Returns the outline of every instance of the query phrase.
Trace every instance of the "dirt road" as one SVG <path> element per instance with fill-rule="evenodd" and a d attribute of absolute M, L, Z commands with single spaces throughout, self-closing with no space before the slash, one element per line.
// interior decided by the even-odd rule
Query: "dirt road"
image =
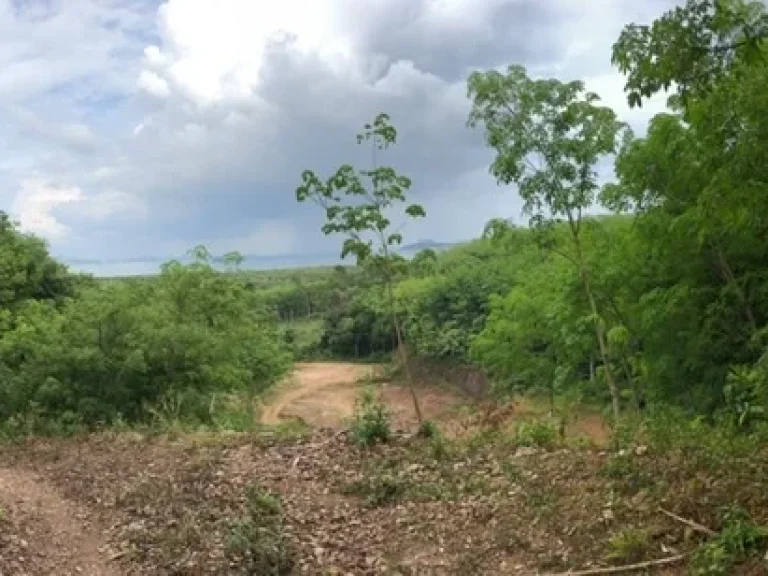
<path fill-rule="evenodd" d="M 298 419 L 311 426 L 336 429 L 343 427 L 345 422 L 353 413 L 356 399 L 366 376 L 372 374 L 374 367 L 360 364 L 331 362 L 327 363 L 308 363 L 298 364 L 293 374 L 279 387 L 274 396 L 262 408 L 261 423 L 272 425 L 291 419 Z M 405 427 L 415 422 L 412 400 L 409 388 L 397 385 L 385 384 L 379 386 L 378 390 L 391 412 L 396 426 Z M 466 401 L 459 394 L 443 388 L 432 388 L 418 390 L 419 401 L 425 418 L 439 420 L 452 408 Z"/>
<path fill-rule="evenodd" d="M 53 488 L 30 472 L 18 469 L 3 467 L 0 471 L 0 576 L 44 575 L 69 576 L 79 575 L 96 576 L 116 576 L 121 573 L 109 560 L 109 550 L 96 529 L 79 508 L 61 498 Z"/>

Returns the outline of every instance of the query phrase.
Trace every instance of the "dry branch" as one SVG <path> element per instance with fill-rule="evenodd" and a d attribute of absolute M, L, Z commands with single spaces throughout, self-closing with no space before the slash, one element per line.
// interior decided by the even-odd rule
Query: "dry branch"
<path fill-rule="evenodd" d="M 704 534 L 708 536 L 715 536 L 717 533 L 713 530 L 703 525 L 691 520 L 684 518 L 673 513 L 665 509 L 660 507 L 659 511 L 669 517 L 688 526 L 696 531 Z"/>
<path fill-rule="evenodd" d="M 597 568 L 578 571 L 571 571 L 554 574 L 546 574 L 540 576 L 589 576 L 609 574 L 617 574 L 635 571 L 653 567 L 662 566 L 677 563 L 684 559 L 685 555 L 677 555 L 675 556 L 628 565 L 609 567 Z"/>

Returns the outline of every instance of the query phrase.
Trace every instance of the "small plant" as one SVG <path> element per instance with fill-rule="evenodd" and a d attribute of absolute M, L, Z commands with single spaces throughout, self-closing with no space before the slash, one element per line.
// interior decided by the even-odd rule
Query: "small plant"
<path fill-rule="evenodd" d="M 365 388 L 358 400 L 350 430 L 352 438 L 359 446 L 369 447 L 374 445 L 378 442 L 386 443 L 390 438 L 391 434 L 390 415 L 383 403 L 375 397 L 373 391 Z"/>
<path fill-rule="evenodd" d="M 294 552 L 285 535 L 282 506 L 280 498 L 251 485 L 246 492 L 246 513 L 231 526 L 227 548 L 228 555 L 243 562 L 248 574 L 279 576 L 292 573 L 294 565 Z"/>
<path fill-rule="evenodd" d="M 652 547 L 652 542 L 651 533 L 648 529 L 638 528 L 629 528 L 620 531 L 612 536 L 609 540 L 610 551 L 608 555 L 608 559 L 627 563 L 631 563 L 640 561 L 646 558 Z"/>
<path fill-rule="evenodd" d="M 346 487 L 344 491 L 347 494 L 351 494 L 365 497 L 367 506 L 377 507 L 402 500 L 405 496 L 407 491 L 407 486 L 404 480 L 395 475 L 386 473 L 374 475 L 353 483 Z"/>
<path fill-rule="evenodd" d="M 510 461 L 506 461 L 502 463 L 502 470 L 507 479 L 511 483 L 519 483 L 523 477 L 520 468 L 514 463 Z"/>
<path fill-rule="evenodd" d="M 429 442 L 430 454 L 434 460 L 441 461 L 448 459 L 453 452 L 452 445 L 448 439 L 441 434 L 432 437 Z"/>
<path fill-rule="evenodd" d="M 638 461 L 632 453 L 622 451 L 611 457 L 602 467 L 599 472 L 600 475 L 615 481 L 620 492 L 624 494 L 635 494 L 643 489 L 652 487 L 658 484 L 647 471 L 643 470 Z"/>
<path fill-rule="evenodd" d="M 723 527 L 718 535 L 698 549 L 695 553 L 692 560 L 692 570 L 694 574 L 701 576 L 723 576 L 733 573 L 732 568 L 734 564 L 745 560 L 753 553 L 761 548 L 768 540 L 768 528 L 754 524 L 747 514 L 739 508 L 730 508 L 725 511 L 723 519 Z"/>
<path fill-rule="evenodd" d="M 517 427 L 516 434 L 516 441 L 518 445 L 539 447 L 547 449 L 550 449 L 557 445 L 559 435 L 556 427 L 544 421 L 536 421 L 529 423 L 522 423 Z"/>
<path fill-rule="evenodd" d="M 417 436 L 421 438 L 430 439 L 440 436 L 440 431 L 435 422 L 431 420 L 425 420 L 420 423 L 417 433 Z"/>

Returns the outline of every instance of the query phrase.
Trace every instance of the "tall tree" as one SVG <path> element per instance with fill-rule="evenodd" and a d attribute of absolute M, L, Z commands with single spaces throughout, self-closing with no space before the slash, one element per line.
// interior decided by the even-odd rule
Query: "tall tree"
<path fill-rule="evenodd" d="M 410 189 L 411 180 L 391 167 L 378 165 L 377 154 L 396 142 L 397 132 L 388 115 L 383 113 L 376 116 L 373 122 L 365 125 L 362 133 L 357 136 L 358 144 L 370 143 L 372 152 L 372 168 L 368 170 L 357 170 L 350 165 L 344 165 L 323 182 L 313 171 L 305 170 L 302 175 L 302 184 L 295 190 L 298 203 L 312 199 L 325 210 L 327 220 L 322 228 L 323 234 L 340 234 L 346 237 L 342 245 L 341 258 L 351 255 L 356 257 L 358 265 L 368 265 L 381 281 L 386 291 L 392 323 L 396 337 L 398 350 L 409 385 L 417 418 L 421 424 L 422 416 L 403 341 L 403 332 L 395 305 L 393 285 L 396 277 L 404 265 L 404 260 L 393 252 L 393 247 L 402 243 L 402 234 L 394 228 L 389 216 L 398 204 L 407 203 L 406 192 Z M 404 215 L 412 219 L 426 216 L 423 207 L 418 204 L 408 204 L 403 211 Z"/>
<path fill-rule="evenodd" d="M 600 313 L 590 279 L 590 273 L 581 237 L 583 213 L 594 204 L 599 186 L 596 165 L 602 157 L 615 151 L 619 134 L 623 126 L 611 109 L 598 105 L 599 96 L 586 91 L 582 82 L 577 81 L 566 83 L 554 79 L 532 80 L 522 66 L 510 66 L 504 74 L 496 71 L 472 73 L 468 82 L 468 93 L 473 105 L 468 122 L 470 126 L 484 125 L 487 143 L 498 152 L 490 170 L 500 183 L 517 185 L 524 202 L 524 212 L 531 217 L 531 225 L 545 233 L 558 220 L 565 219 L 570 235 L 570 251 L 561 253 L 576 266 L 590 307 L 598 348 L 603 361 L 607 385 L 611 395 L 614 420 L 618 421 L 620 410 L 620 397 L 611 368 L 604 321 Z"/>

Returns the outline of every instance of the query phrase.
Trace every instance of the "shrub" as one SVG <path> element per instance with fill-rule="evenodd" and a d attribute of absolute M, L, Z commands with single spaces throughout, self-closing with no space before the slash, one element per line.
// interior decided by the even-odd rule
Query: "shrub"
<path fill-rule="evenodd" d="M 375 397 L 372 389 L 365 389 L 358 399 L 350 430 L 353 439 L 359 446 L 369 447 L 374 445 L 378 442 L 386 443 L 390 438 L 391 434 L 390 415 L 383 403 Z"/>
<path fill-rule="evenodd" d="M 164 265 L 159 277 L 148 280 L 127 280 L 90 288 L 62 303 L 31 300 L 17 306 L 13 323 L 0 339 L 0 419 L 27 433 L 47 433 L 66 426 L 74 413 L 78 425 L 94 428 L 121 418 L 127 423 L 155 422 L 175 426 L 184 420 L 197 424 L 213 424 L 212 396 L 228 392 L 259 393 L 283 375 L 290 365 L 290 354 L 281 345 L 272 321 L 259 309 L 258 303 L 236 276 L 219 273 L 202 256 L 189 266 L 174 262 Z M 55 421 L 63 426 L 50 426 Z"/>
<path fill-rule="evenodd" d="M 642 560 L 650 553 L 652 546 L 652 540 L 650 531 L 646 529 L 636 528 L 629 528 L 620 531 L 612 536 L 609 541 L 610 548 L 609 559 L 629 563 L 634 563 Z"/>
<path fill-rule="evenodd" d="M 440 431 L 435 422 L 428 420 L 423 420 L 421 423 L 417 432 L 417 436 L 421 438 L 430 439 L 440 436 Z"/>
<path fill-rule="evenodd" d="M 557 444 L 559 434 L 557 428 L 553 425 L 545 421 L 535 421 L 528 423 L 521 423 L 516 430 L 516 443 L 523 446 L 533 446 L 548 449 L 552 448 Z"/>
<path fill-rule="evenodd" d="M 719 534 L 698 549 L 692 558 L 692 567 L 695 574 L 702 576 L 723 576 L 733 573 L 732 568 L 734 564 L 745 560 L 768 541 L 768 528 L 754 524 L 743 510 L 736 508 L 726 509 L 723 516 L 723 526 Z"/>

